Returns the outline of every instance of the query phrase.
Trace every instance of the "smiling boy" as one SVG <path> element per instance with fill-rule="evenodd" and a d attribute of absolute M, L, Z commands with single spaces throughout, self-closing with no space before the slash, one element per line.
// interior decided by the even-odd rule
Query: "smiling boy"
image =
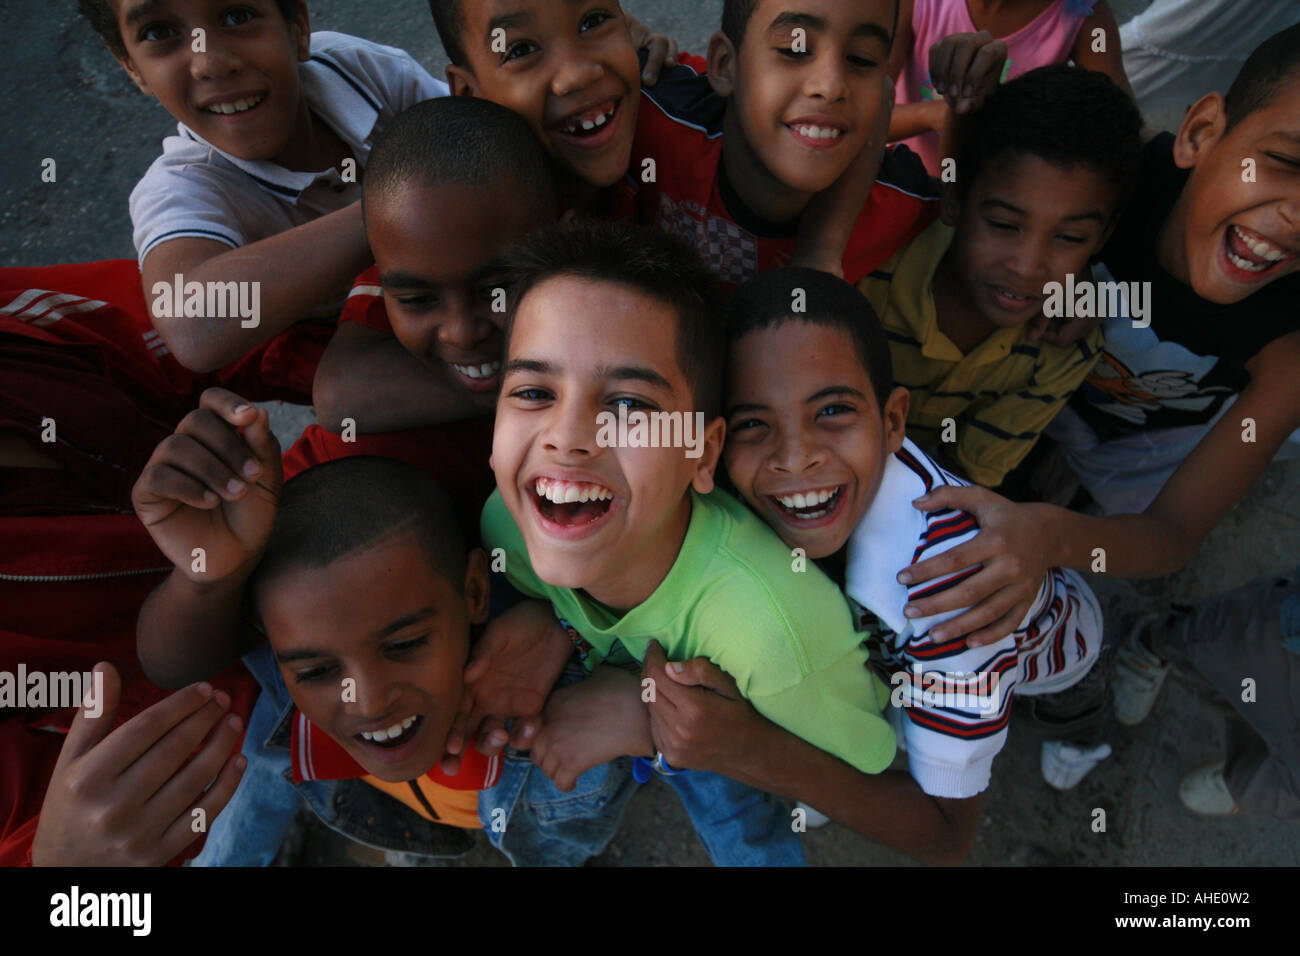
<path fill-rule="evenodd" d="M 497 416 L 492 462 L 499 489 L 483 511 L 484 544 L 505 549 L 506 575 L 522 592 L 548 600 L 583 642 L 589 670 L 602 662 L 627 667 L 656 640 L 675 658 L 706 655 L 736 677 L 742 691 L 769 717 L 863 770 L 878 772 L 893 758 L 893 739 L 880 716 L 883 688 L 861 673 L 865 657 L 838 590 L 815 569 L 791 575 L 801 563 L 745 507 L 712 484 L 723 436 L 717 371 L 722 341 L 712 307 L 712 280 L 687 245 L 665 234 L 609 224 L 551 229 L 527 239 L 510 254 L 511 302 L 507 320 L 507 361 Z M 802 853 L 791 839 L 789 819 L 750 788 L 710 773 L 669 776 L 716 863 L 802 862 Z M 704 413 L 706 425 L 701 456 L 689 458 L 681 448 L 603 447 L 598 416 L 621 405 L 648 412 Z M 597 764 L 625 752 L 595 754 L 586 765 Z"/>
<path fill-rule="evenodd" d="M 1000 87 L 969 120 L 958 159 L 956 184 L 944 190 L 942 222 L 938 222 L 859 284 L 888 332 L 896 381 L 911 392 L 908 419 L 909 437 L 971 481 L 996 488 L 1026 455 L 1096 362 L 1103 338 L 1095 323 L 1087 336 L 1068 346 L 1033 340 L 1031 325 L 1042 321 L 1047 288 L 1074 275 L 1090 283 L 1089 261 L 1111 233 L 1140 163 L 1140 116 L 1127 95 L 1104 75 L 1066 65 L 1036 69 Z"/>
<path fill-rule="evenodd" d="M 339 320 L 339 329 L 322 359 L 313 389 L 318 418 L 326 428 L 338 432 L 349 417 L 361 433 L 397 431 L 491 412 L 500 382 L 502 338 L 493 303 L 502 284 L 495 262 L 511 242 L 555 220 L 559 200 L 547 157 L 523 119 L 506 108 L 479 98 L 445 97 L 419 104 L 398 116 L 375 144 L 364 188 L 365 226 L 376 265 L 357 278 Z"/>
<path fill-rule="evenodd" d="M 369 260 L 360 214 L 360 179 L 375 135 L 403 108 L 448 91 L 403 51 L 337 33 L 312 33 L 304 0 L 256 0 L 234 7 L 212 0 L 81 0 L 81 9 L 141 91 L 158 99 L 177 121 L 177 135 L 164 140 L 163 152 L 133 190 L 130 204 L 143 283 L 154 324 L 173 355 L 189 370 L 208 371 L 229 365 L 311 315 L 336 309 L 346 290 L 346 279 L 364 270 Z M 177 274 L 186 282 L 257 283 L 260 310 L 252 325 L 208 315 L 174 315 L 154 302 L 159 283 L 170 287 Z M 309 384 L 324 336 L 318 333 L 310 347 L 287 348 L 288 380 Z"/>

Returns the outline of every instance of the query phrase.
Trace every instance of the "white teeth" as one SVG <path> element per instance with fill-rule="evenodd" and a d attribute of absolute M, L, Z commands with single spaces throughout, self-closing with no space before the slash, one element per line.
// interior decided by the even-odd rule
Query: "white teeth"
<path fill-rule="evenodd" d="M 1264 240 L 1259 240 L 1246 236 L 1238 227 L 1233 227 L 1235 235 L 1257 255 L 1271 263 L 1282 261 L 1288 257 L 1285 251 Z"/>
<path fill-rule="evenodd" d="M 600 114 L 594 118 L 588 119 L 573 119 L 567 122 L 562 130 L 567 133 L 574 133 L 580 128 L 586 132 L 604 125 L 608 121 L 612 118 L 613 110 L 609 112 Z"/>
<path fill-rule="evenodd" d="M 472 379 L 483 379 L 493 377 L 501 368 L 503 364 L 499 361 L 472 366 L 468 366 L 452 363 L 454 368 L 462 374 Z"/>
<path fill-rule="evenodd" d="M 1227 254 L 1231 262 L 1240 269 L 1251 272 L 1261 272 L 1269 268 L 1269 264 L 1253 263 L 1238 256 L 1229 250 Z"/>
<path fill-rule="evenodd" d="M 796 127 L 799 133 L 806 137 L 816 139 L 832 139 L 837 138 L 842 135 L 843 131 L 839 129 L 807 125 Z"/>
<path fill-rule="evenodd" d="M 555 479 L 539 478 L 535 484 L 535 494 L 556 504 L 577 503 L 596 501 L 611 500 L 614 496 L 612 491 L 599 485 L 584 483 L 563 482 Z"/>
<path fill-rule="evenodd" d="M 840 488 L 830 488 L 795 494 L 776 496 L 778 501 L 787 509 L 794 510 L 812 507 L 823 504 L 835 498 L 839 492 Z M 825 510 L 818 512 L 815 517 L 825 513 Z"/>
<path fill-rule="evenodd" d="M 417 717 L 413 715 L 387 728 L 371 732 L 362 732 L 361 735 L 364 739 L 379 742 L 397 738 L 416 721 Z"/>
<path fill-rule="evenodd" d="M 603 125 L 607 122 L 609 117 L 605 114 L 599 115 L 594 122 L 594 126 L 598 127 Z"/>
<path fill-rule="evenodd" d="M 203 108 L 210 112 L 227 115 L 245 111 L 259 104 L 265 98 L 264 94 L 259 96 L 244 98 L 236 101 L 217 104 Z"/>

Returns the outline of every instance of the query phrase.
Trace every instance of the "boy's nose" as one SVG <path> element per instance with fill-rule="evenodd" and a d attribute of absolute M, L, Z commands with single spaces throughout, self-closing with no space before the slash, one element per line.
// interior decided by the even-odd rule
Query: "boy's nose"
<path fill-rule="evenodd" d="M 810 68 L 804 87 L 807 96 L 833 102 L 843 99 L 847 93 L 847 84 L 842 62 L 839 57 L 825 52 L 818 56 Z"/>
<path fill-rule="evenodd" d="M 444 345 L 469 351 L 482 344 L 491 334 L 493 327 L 486 317 L 474 314 L 480 309 L 471 309 L 467 302 L 460 306 L 453 308 L 448 316 L 439 326 L 436 334 L 439 342 Z"/>
<path fill-rule="evenodd" d="M 204 36 L 203 42 L 204 50 L 194 50 L 194 45 L 198 43 L 198 39 L 192 36 L 190 40 L 191 46 L 191 73 L 195 78 L 204 80 L 219 79 L 237 72 L 241 67 L 241 60 L 230 49 L 209 33 Z"/>
<path fill-rule="evenodd" d="M 821 448 L 797 438 L 792 438 L 782 443 L 770 460 L 770 464 L 773 470 L 779 473 L 789 475 L 800 475 L 821 465 L 825 457 Z"/>
<path fill-rule="evenodd" d="M 543 446 L 549 451 L 553 451 L 562 455 L 573 454 L 592 456 L 597 450 L 595 439 L 597 432 L 596 412 L 582 403 L 558 401 L 552 406 L 542 437 Z"/>
<path fill-rule="evenodd" d="M 343 688 L 345 709 L 354 717 L 366 719 L 375 719 L 390 715 L 393 707 L 400 695 L 400 689 L 396 684 L 365 675 L 353 674 L 349 677 L 355 682 L 354 689 L 355 700 L 349 700 L 350 695 L 346 693 L 347 687 Z"/>
<path fill-rule="evenodd" d="M 591 86 L 603 77 L 604 69 L 598 62 L 585 58 L 574 58 L 565 61 L 553 76 L 551 87 L 552 92 L 555 96 L 562 97 L 578 92 Z"/>

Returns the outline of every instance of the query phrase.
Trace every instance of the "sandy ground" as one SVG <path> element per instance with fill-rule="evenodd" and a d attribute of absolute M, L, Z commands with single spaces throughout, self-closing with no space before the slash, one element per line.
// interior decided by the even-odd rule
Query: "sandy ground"
<path fill-rule="evenodd" d="M 0 85 L 8 92 L 0 107 L 7 148 L 0 155 L 0 265 L 29 265 L 134 256 L 125 198 L 175 124 L 151 101 L 140 95 L 67 3 L 7 0 L 9 27 L 0 64 Z M 1043 782 L 1038 769 L 1038 743 L 1015 727 L 997 764 L 969 865 L 1294 865 L 1300 858 L 1300 828 L 1277 821 L 1196 817 L 1177 801 L 1179 777 L 1218 757 L 1223 732 L 1210 695 L 1192 676 L 1175 675 L 1153 714 L 1141 728 L 1116 730 L 1111 739 L 1116 752 L 1074 791 L 1059 794 Z M 1187 603 L 1260 575 L 1291 569 L 1299 559 L 1300 465 L 1272 466 L 1248 497 L 1216 529 L 1187 568 L 1166 579 L 1147 583 L 1095 578 L 1111 639 L 1121 636 L 1139 615 L 1175 602 Z M 673 793 L 656 781 L 635 797 L 622 830 L 598 865 L 704 864 L 708 861 Z M 416 0 L 311 0 L 315 29 L 340 29 L 406 48 L 438 75 L 444 62 L 425 4 Z M 628 0 L 629 10 L 680 40 L 684 48 L 702 51 L 717 20 L 721 0 Z M 835 865 L 906 864 L 910 861 L 833 824 L 806 835 L 809 861 Z M 339 844 L 308 828 L 290 854 L 295 861 L 326 863 L 358 861 Z M 277 430 L 288 440 L 310 421 L 310 409 L 275 408 Z M 1147 5 L 1145 0 L 1111 0 L 1121 22 Z M 462 863 L 499 864 L 504 861 L 484 844 Z M 58 161 L 57 183 L 41 183 L 41 161 L 48 156 Z M 1095 808 L 1107 811 L 1105 833 L 1092 830 Z M 1177 116 L 1149 118 L 1170 124 Z"/>

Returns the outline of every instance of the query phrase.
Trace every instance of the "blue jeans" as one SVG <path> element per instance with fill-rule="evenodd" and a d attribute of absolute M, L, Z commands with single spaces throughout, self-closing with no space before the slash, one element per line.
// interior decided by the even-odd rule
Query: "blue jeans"
<path fill-rule="evenodd" d="M 479 815 L 490 841 L 517 866 L 576 866 L 602 852 L 616 833 L 627 805 L 638 786 L 633 777 L 631 759 L 625 757 L 589 770 L 579 777 L 571 794 L 559 791 L 540 769 L 532 765 L 527 754 L 506 749 L 501 778 L 492 790 L 480 792 Z M 802 866 L 806 863 L 800 840 L 791 827 L 792 815 L 778 800 L 755 789 L 708 771 L 687 771 L 662 777 L 677 793 L 713 862 L 721 866 Z M 556 686 L 570 685 L 586 677 L 584 671 L 571 665 Z"/>

